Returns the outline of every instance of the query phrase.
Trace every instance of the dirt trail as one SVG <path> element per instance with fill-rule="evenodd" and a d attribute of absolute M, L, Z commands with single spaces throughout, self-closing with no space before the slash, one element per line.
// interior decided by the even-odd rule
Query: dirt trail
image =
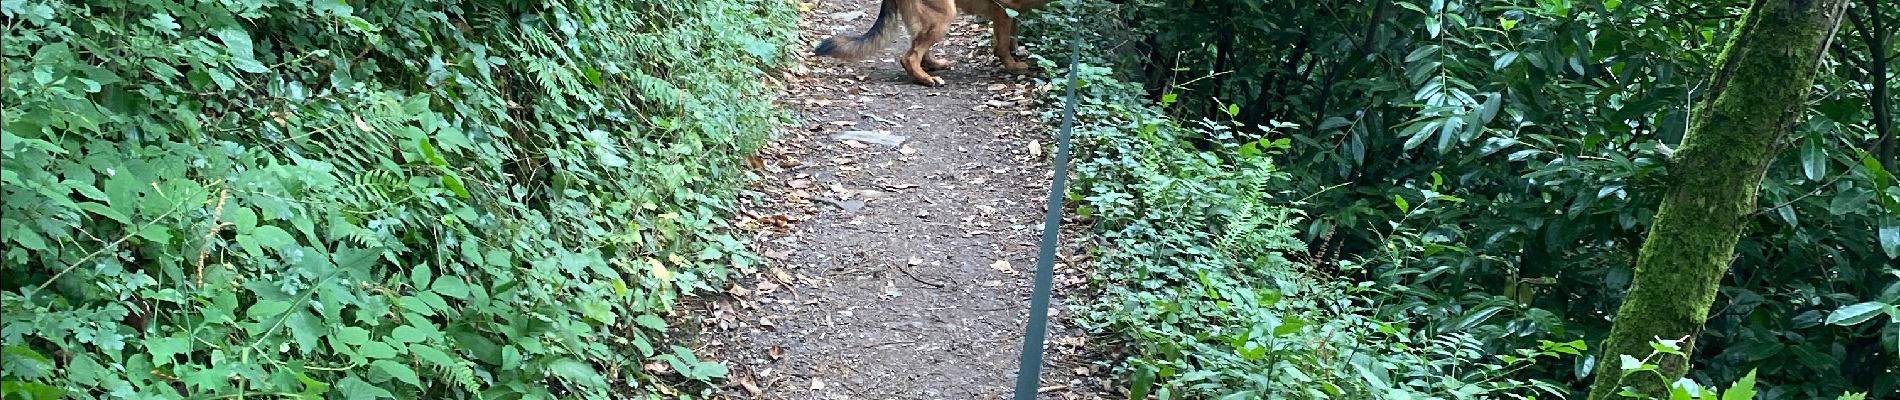
<path fill-rule="evenodd" d="M 809 399 L 1008 399 L 1013 384 L 1049 173 L 1045 149 L 1050 135 L 1036 121 L 1031 77 L 1008 75 L 978 42 L 987 36 L 988 24 L 965 15 L 935 51 L 956 64 L 953 70 L 938 72 L 948 86 L 931 88 L 910 84 L 891 57 L 902 47 L 896 39 L 881 55 L 859 63 L 809 57 L 789 75 L 780 102 L 802 120 L 761 154 L 769 177 L 754 189 L 761 194 L 745 202 L 741 224 L 756 230 L 759 249 L 771 262 L 759 274 L 741 279 L 723 299 L 708 302 L 700 340 L 708 354 L 724 358 L 732 368 L 730 394 L 734 398 Z M 845 0 L 820 3 L 800 21 L 809 44 L 838 32 L 861 33 L 875 16 L 878 0 Z M 1058 354 L 1082 344 L 1061 321 L 1069 312 L 1056 306 L 1051 344 L 1052 370 L 1073 371 Z M 1052 372 L 1043 382 L 1054 389 L 1045 398 L 1072 397 Z M 1077 283 L 1073 269 L 1058 276 L 1058 285 Z M 886 134 L 905 138 L 895 146 L 876 143 Z M 865 140 L 841 140 L 840 134 L 865 135 Z"/>

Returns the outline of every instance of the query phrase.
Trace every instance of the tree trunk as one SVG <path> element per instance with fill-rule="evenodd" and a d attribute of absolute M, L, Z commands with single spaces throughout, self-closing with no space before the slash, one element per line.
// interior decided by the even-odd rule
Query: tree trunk
<path fill-rule="evenodd" d="M 1603 345 L 1590 400 L 1609 399 L 1627 385 L 1646 395 L 1666 397 L 1666 384 L 1685 375 L 1688 364 L 1682 357 L 1650 357 L 1652 340 L 1687 338 L 1681 348 L 1691 355 L 1748 216 L 1754 210 L 1757 191 L 1766 171 L 1784 146 L 1790 131 L 1801 116 L 1820 62 L 1839 26 L 1848 0 L 1754 0 L 1737 31 L 1722 53 L 1709 95 L 1698 105 L 1676 161 L 1669 168 L 1673 183 L 1666 193 L 1637 261 L 1631 288 Z M 1624 378 L 1619 359 L 1626 355 L 1660 365 L 1661 378 L 1646 372 Z"/>

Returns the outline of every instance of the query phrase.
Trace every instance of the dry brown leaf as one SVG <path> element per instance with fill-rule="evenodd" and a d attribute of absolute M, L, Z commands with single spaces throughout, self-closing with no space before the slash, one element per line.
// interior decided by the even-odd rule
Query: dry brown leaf
<path fill-rule="evenodd" d="M 762 396 L 764 392 L 761 387 L 756 384 L 750 376 L 740 377 L 739 383 L 749 394 L 756 397 L 758 396 Z"/>
<path fill-rule="evenodd" d="M 783 358 L 786 354 L 786 350 L 781 346 L 774 345 L 769 348 L 767 354 L 772 360 L 778 360 Z"/>
<path fill-rule="evenodd" d="M 671 370 L 669 364 L 663 361 L 653 361 L 643 365 L 642 369 L 648 372 L 656 374 L 662 374 L 669 373 Z"/>
<path fill-rule="evenodd" d="M 770 294 L 776 292 L 780 285 L 776 283 L 766 280 L 758 283 L 755 287 L 756 292 L 762 295 Z"/>

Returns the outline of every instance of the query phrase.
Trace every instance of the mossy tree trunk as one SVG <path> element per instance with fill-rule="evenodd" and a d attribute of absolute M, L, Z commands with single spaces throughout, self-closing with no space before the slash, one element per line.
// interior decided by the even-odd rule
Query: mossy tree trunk
<path fill-rule="evenodd" d="M 1652 354 L 1652 340 L 1688 338 L 1682 344 L 1685 352 L 1692 351 L 1749 214 L 1754 210 L 1757 191 L 1766 171 L 1783 148 L 1793 126 L 1805 112 L 1808 95 L 1822 57 L 1840 24 L 1848 0 L 1754 0 L 1737 31 L 1722 53 L 1708 96 L 1697 106 L 1689 132 L 1669 169 L 1674 183 L 1665 196 L 1638 259 L 1630 291 L 1616 315 L 1611 333 L 1604 342 L 1589 400 L 1610 399 L 1626 385 L 1640 392 L 1666 398 L 1664 385 L 1685 375 L 1688 361 L 1679 357 L 1660 357 L 1649 361 L 1660 365 L 1664 380 L 1643 372 L 1624 379 L 1619 356 L 1628 355 L 1642 360 Z"/>

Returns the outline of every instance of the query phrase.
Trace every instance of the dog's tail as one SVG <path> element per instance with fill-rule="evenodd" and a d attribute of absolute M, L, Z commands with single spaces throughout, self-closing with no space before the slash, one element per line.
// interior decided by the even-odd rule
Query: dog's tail
<path fill-rule="evenodd" d="M 860 35 L 853 36 L 847 35 L 834 36 L 826 39 L 816 48 L 814 55 L 826 56 L 848 60 L 860 60 L 880 50 L 880 46 L 887 45 L 891 35 L 897 31 L 898 25 L 890 22 L 893 18 L 899 18 L 896 0 L 882 0 L 878 15 L 868 31 Z"/>

